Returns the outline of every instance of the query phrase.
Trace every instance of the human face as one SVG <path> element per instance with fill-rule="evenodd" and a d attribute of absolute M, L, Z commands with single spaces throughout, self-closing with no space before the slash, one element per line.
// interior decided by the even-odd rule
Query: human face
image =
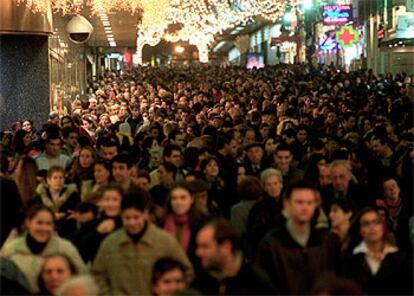
<path fill-rule="evenodd" d="M 63 189 L 64 185 L 64 176 L 62 172 L 55 172 L 48 178 L 47 179 L 47 183 L 50 190 L 54 191 L 59 192 Z"/>
<path fill-rule="evenodd" d="M 268 139 L 265 144 L 265 150 L 268 155 L 271 155 L 273 152 L 276 146 L 275 143 L 276 142 L 272 139 Z"/>
<path fill-rule="evenodd" d="M 361 236 L 365 242 L 369 243 L 373 243 L 378 242 L 382 240 L 384 235 L 384 227 L 382 218 L 380 217 L 378 213 L 374 212 L 368 212 L 361 216 L 360 221 L 360 232 Z"/>
<path fill-rule="evenodd" d="M 245 135 L 245 144 L 249 144 L 254 142 L 255 140 L 255 132 L 252 130 L 248 130 Z"/>
<path fill-rule="evenodd" d="M 71 125 L 73 125 L 71 120 L 67 118 L 66 118 L 62 120 L 62 128 L 71 127 L 73 126 Z"/>
<path fill-rule="evenodd" d="M 53 232 L 54 228 L 54 219 L 50 212 L 45 210 L 41 210 L 32 218 L 26 221 L 26 225 L 29 233 L 37 242 L 42 243 L 47 243 L 50 238 Z"/>
<path fill-rule="evenodd" d="M 352 212 L 350 212 L 346 213 L 342 208 L 335 204 L 333 204 L 330 209 L 329 216 L 329 217 L 332 227 L 337 227 L 347 222 L 349 222 L 350 218 L 351 218 Z"/>
<path fill-rule="evenodd" d="M 330 185 L 332 182 L 331 169 L 327 166 L 323 166 L 319 167 L 319 184 L 322 186 Z"/>
<path fill-rule="evenodd" d="M 273 198 L 279 198 L 280 196 L 283 184 L 281 183 L 279 178 L 275 175 L 271 175 L 265 180 L 264 184 L 264 188 L 263 188 L 266 193 Z"/>
<path fill-rule="evenodd" d="M 59 155 L 61 147 L 61 143 L 60 139 L 51 139 L 47 142 L 46 147 L 46 153 L 52 157 L 56 157 Z"/>
<path fill-rule="evenodd" d="M 112 173 L 114 178 L 116 182 L 121 183 L 127 182 L 130 178 L 131 173 L 131 169 L 128 168 L 127 164 L 123 163 L 115 162 L 112 165 Z"/>
<path fill-rule="evenodd" d="M 383 146 L 380 141 L 381 140 L 373 139 L 370 144 L 371 144 L 371 148 L 377 155 L 381 155 L 383 148 Z"/>
<path fill-rule="evenodd" d="M 167 172 L 167 171 L 163 165 L 160 165 L 158 168 L 158 176 L 160 184 L 162 184 L 167 185 L 173 182 L 174 178 L 174 177 L 171 172 Z"/>
<path fill-rule="evenodd" d="M 171 193 L 171 207 L 173 211 L 176 215 L 184 215 L 188 214 L 194 202 L 194 199 L 188 190 L 181 188 L 177 188 L 173 189 Z"/>
<path fill-rule="evenodd" d="M 22 129 L 28 132 L 31 132 L 32 130 L 32 126 L 30 122 L 28 121 L 24 121 L 22 127 Z"/>
<path fill-rule="evenodd" d="M 202 212 L 207 209 L 208 205 L 208 192 L 206 191 L 201 191 L 203 192 L 198 192 L 193 194 L 194 198 L 196 202 L 197 209 L 201 211 Z"/>
<path fill-rule="evenodd" d="M 178 269 L 173 269 L 165 272 L 158 280 L 154 285 L 153 288 L 153 292 L 158 296 L 166 296 L 175 295 L 176 291 L 184 289 L 186 287 L 185 278 L 183 273 L 180 269 L 176 268 Z"/>
<path fill-rule="evenodd" d="M 93 164 L 94 160 L 93 156 L 91 151 L 87 149 L 82 149 L 79 155 L 79 163 L 82 168 L 88 168 Z"/>
<path fill-rule="evenodd" d="M 147 191 L 149 191 L 150 187 L 150 183 L 147 178 L 143 177 L 137 177 L 136 180 L 137 186 Z"/>
<path fill-rule="evenodd" d="M 121 214 L 123 225 L 126 231 L 130 234 L 138 234 L 143 230 L 145 225 L 148 220 L 148 212 L 147 210 L 141 211 L 135 208 L 128 208 L 123 210 Z"/>
<path fill-rule="evenodd" d="M 214 228 L 210 226 L 206 226 L 199 231 L 196 238 L 197 247 L 196 250 L 196 254 L 200 261 L 201 266 L 205 269 L 210 270 L 220 270 L 221 263 L 218 257 L 218 245 L 214 237 L 214 232 L 215 234 Z"/>
<path fill-rule="evenodd" d="M 393 179 L 388 179 L 390 180 L 386 180 L 383 185 L 385 198 L 389 200 L 393 200 L 394 201 L 399 199 L 400 197 L 400 189 L 397 182 Z"/>
<path fill-rule="evenodd" d="M 95 164 L 94 169 L 94 177 L 97 184 L 103 184 L 107 183 L 110 176 L 110 173 L 103 164 Z"/>
<path fill-rule="evenodd" d="M 78 146 L 78 137 L 77 133 L 69 133 L 67 140 L 66 138 L 66 143 L 68 147 L 74 148 Z"/>
<path fill-rule="evenodd" d="M 298 141 L 302 143 L 306 141 L 308 135 L 306 130 L 299 130 L 297 134 L 297 137 Z"/>
<path fill-rule="evenodd" d="M 286 172 L 288 171 L 293 158 L 293 156 L 291 152 L 289 151 L 277 151 L 274 158 L 277 168 L 281 170 L 282 172 Z"/>
<path fill-rule="evenodd" d="M 245 167 L 241 166 L 239 168 L 238 166 L 237 173 L 237 184 L 240 184 L 246 177 L 246 171 Z"/>
<path fill-rule="evenodd" d="M 180 134 L 176 136 L 175 139 L 174 143 L 182 147 L 184 147 L 186 144 L 185 134 Z"/>
<path fill-rule="evenodd" d="M 117 147 L 115 146 L 105 147 L 107 146 L 102 146 L 101 149 L 101 156 L 106 160 L 111 161 L 117 154 Z"/>
<path fill-rule="evenodd" d="M 46 290 L 52 295 L 54 295 L 56 290 L 65 280 L 69 279 L 71 275 L 71 271 L 67 261 L 63 258 L 59 256 L 49 258 L 45 263 L 41 275 L 43 279 Z"/>
<path fill-rule="evenodd" d="M 120 209 L 122 196 L 121 195 L 117 190 L 108 190 L 103 193 L 101 204 L 100 204 L 106 216 L 111 217 L 115 217 L 119 215 L 120 213 Z"/>
<path fill-rule="evenodd" d="M 310 223 L 315 211 L 316 207 L 316 195 L 314 191 L 310 189 L 295 189 L 291 194 L 290 198 L 285 201 L 285 207 L 289 214 L 289 218 L 294 222 L 299 224 L 303 224 Z"/>
<path fill-rule="evenodd" d="M 337 165 L 337 166 L 331 168 L 332 184 L 334 188 L 337 192 L 345 192 L 348 190 L 349 182 L 350 182 L 352 177 L 350 172 L 345 166 L 341 165 Z"/>
<path fill-rule="evenodd" d="M 204 172 L 207 175 L 205 176 L 214 177 L 218 176 L 219 172 L 219 168 L 217 162 L 214 160 L 210 160 L 210 161 L 206 166 Z"/>
<path fill-rule="evenodd" d="M 171 163 L 177 167 L 177 168 L 181 166 L 182 160 L 182 156 L 181 151 L 177 150 L 173 150 L 170 156 L 169 157 L 167 156 L 166 155 L 165 160 Z"/>
<path fill-rule="evenodd" d="M 253 165 L 260 165 L 263 157 L 263 149 L 260 147 L 251 147 L 247 152 L 247 156 L 250 161 Z"/>

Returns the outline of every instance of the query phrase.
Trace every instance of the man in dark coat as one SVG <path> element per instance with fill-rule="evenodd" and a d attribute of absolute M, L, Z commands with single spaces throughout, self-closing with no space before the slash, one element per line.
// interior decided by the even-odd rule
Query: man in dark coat
<path fill-rule="evenodd" d="M 286 223 L 270 232 L 265 238 L 259 248 L 256 260 L 257 264 L 267 273 L 277 291 L 281 294 L 288 294 L 299 295 L 310 294 L 316 282 L 325 276 L 331 276 L 334 272 L 335 264 L 334 259 L 336 248 L 328 242 L 323 231 L 312 227 L 311 220 L 317 207 L 317 190 L 310 185 L 303 183 L 297 183 L 288 188 L 284 202 L 284 206 L 288 216 Z"/>
<path fill-rule="evenodd" d="M 264 273 L 257 268 L 245 263 L 243 257 L 240 247 L 237 234 L 231 223 L 224 219 L 217 219 L 207 224 L 201 228 L 197 235 L 197 249 L 196 253 L 200 260 L 200 263 L 203 269 L 197 275 L 191 286 L 193 288 L 199 291 L 204 295 L 267 295 L 275 293 L 274 289 Z"/>

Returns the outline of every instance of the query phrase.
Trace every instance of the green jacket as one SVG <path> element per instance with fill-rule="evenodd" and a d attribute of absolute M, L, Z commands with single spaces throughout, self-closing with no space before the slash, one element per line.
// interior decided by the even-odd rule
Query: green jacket
<path fill-rule="evenodd" d="M 52 236 L 43 251 L 39 255 L 32 254 L 26 242 L 26 234 L 11 241 L 2 247 L 1 254 L 5 257 L 11 259 L 19 268 L 24 274 L 29 282 L 34 293 L 39 292 L 38 282 L 38 277 L 46 257 L 50 255 L 63 254 L 70 258 L 80 273 L 86 272 L 86 267 L 79 254 L 75 246 L 69 241 L 61 238 L 56 235 Z"/>
<path fill-rule="evenodd" d="M 151 279 L 153 266 L 156 261 L 163 257 L 170 257 L 182 263 L 186 270 L 186 277 L 189 283 L 193 276 L 193 269 L 190 262 L 175 238 L 163 230 L 158 228 L 150 222 L 144 234 L 138 243 L 134 244 L 132 240 L 127 234 L 124 228 L 119 229 L 110 235 L 102 242 L 92 267 L 92 271 L 101 290 L 101 295 L 151 295 Z"/>

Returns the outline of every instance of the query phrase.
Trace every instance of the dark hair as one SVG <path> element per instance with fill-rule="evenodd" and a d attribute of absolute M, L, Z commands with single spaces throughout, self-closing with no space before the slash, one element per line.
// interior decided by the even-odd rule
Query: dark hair
<path fill-rule="evenodd" d="M 76 133 L 78 137 L 79 135 L 79 130 L 77 128 L 71 127 L 66 127 L 62 129 L 62 134 L 64 139 L 67 139 L 71 133 Z"/>
<path fill-rule="evenodd" d="M 42 295 L 46 294 L 50 294 L 51 291 L 48 291 L 45 286 L 45 284 L 43 278 L 43 273 L 45 266 L 49 259 L 57 257 L 63 258 L 64 260 L 67 264 L 71 273 L 71 276 L 79 274 L 79 272 L 77 268 L 73 262 L 67 255 L 61 253 L 57 253 L 55 254 L 49 255 L 45 258 L 40 272 L 38 276 L 38 280 L 37 280 L 40 291 Z"/>
<path fill-rule="evenodd" d="M 134 190 L 135 191 L 126 193 L 123 198 L 121 204 L 121 211 L 132 208 L 142 212 L 148 209 L 150 198 L 151 200 L 150 194 L 146 191 L 142 189 L 138 188 L 134 188 Z"/>
<path fill-rule="evenodd" d="M 343 210 L 343 212 L 347 213 L 352 212 L 351 220 L 355 215 L 356 213 L 355 206 L 352 201 L 349 200 L 344 198 L 337 198 L 332 201 L 330 206 L 336 205 L 337 206 Z"/>
<path fill-rule="evenodd" d="M 129 155 L 124 153 L 120 153 L 122 154 L 117 154 L 112 160 L 111 165 L 112 167 L 115 162 L 126 164 L 129 170 L 132 166 L 132 161 Z"/>
<path fill-rule="evenodd" d="M 178 261 L 174 259 L 168 257 L 164 257 L 159 259 L 154 263 L 152 274 L 152 285 L 155 285 L 165 273 L 174 270 L 179 269 L 185 276 L 185 269 L 181 262 Z"/>
<path fill-rule="evenodd" d="M 85 213 L 92 212 L 94 217 L 96 217 L 98 213 L 98 208 L 95 204 L 88 202 L 81 202 L 77 207 L 77 211 L 82 214 L 83 213 Z"/>
<path fill-rule="evenodd" d="M 50 167 L 47 171 L 47 178 L 51 178 L 53 174 L 54 173 L 59 172 L 63 174 L 64 177 L 65 175 L 65 170 L 60 166 L 54 166 Z"/>
<path fill-rule="evenodd" d="M 218 160 L 217 157 L 213 156 L 208 156 L 207 158 L 202 160 L 200 166 L 200 170 L 203 174 L 207 166 L 211 161 L 215 161 L 217 165 L 219 168 L 219 173 L 220 171 L 220 165 Z"/>
<path fill-rule="evenodd" d="M 293 153 L 293 149 L 292 146 L 284 142 L 280 142 L 276 147 L 274 154 L 275 153 L 276 153 L 280 151 L 288 151 L 292 154 Z"/>
<path fill-rule="evenodd" d="M 262 194 L 262 188 L 260 182 L 258 178 L 253 176 L 246 176 L 246 178 L 241 181 L 237 188 L 238 196 L 241 200 L 259 200 Z"/>
<path fill-rule="evenodd" d="M 176 176 L 177 170 L 178 170 L 176 166 L 169 162 L 166 161 L 162 163 L 158 166 L 163 166 L 168 173 L 172 173 L 174 178 L 175 174 Z"/>
<path fill-rule="evenodd" d="M 116 140 L 110 137 L 104 137 L 106 138 L 102 138 L 98 139 L 97 144 L 97 149 L 100 150 L 102 146 L 103 147 L 117 147 L 118 149 L 118 144 Z"/>
<path fill-rule="evenodd" d="M 173 151 L 178 151 L 182 152 L 181 148 L 177 145 L 173 144 L 169 144 L 171 145 L 167 145 L 163 150 L 163 157 L 165 160 L 165 157 L 170 157 Z"/>
<path fill-rule="evenodd" d="M 168 139 L 171 140 L 175 140 L 175 138 L 176 136 L 181 134 L 180 130 L 179 129 L 175 129 L 171 131 L 168 135 Z"/>
<path fill-rule="evenodd" d="M 139 169 L 141 170 L 138 170 L 137 174 L 137 178 L 145 178 L 149 183 L 151 182 L 151 178 L 149 173 L 147 171 L 143 170 Z"/>
<path fill-rule="evenodd" d="M 291 198 L 293 192 L 296 190 L 308 189 L 314 192 L 315 194 L 315 199 L 318 191 L 318 190 L 314 185 L 308 182 L 304 181 L 300 181 L 295 183 L 294 183 L 289 186 L 288 187 L 284 195 L 284 198 L 288 200 Z"/>
<path fill-rule="evenodd" d="M 43 211 L 47 211 L 52 217 L 53 222 L 54 220 L 54 214 L 52 210 L 42 204 L 34 204 L 34 205 L 28 208 L 25 218 L 29 220 L 32 220 L 39 212 Z"/>
<path fill-rule="evenodd" d="M 205 227 L 211 226 L 214 230 L 214 238 L 216 242 L 220 245 L 227 241 L 228 241 L 232 244 L 233 252 L 234 253 L 237 251 L 241 250 L 240 241 L 237 232 L 233 226 L 229 221 L 224 218 L 218 218 L 207 223 Z"/>

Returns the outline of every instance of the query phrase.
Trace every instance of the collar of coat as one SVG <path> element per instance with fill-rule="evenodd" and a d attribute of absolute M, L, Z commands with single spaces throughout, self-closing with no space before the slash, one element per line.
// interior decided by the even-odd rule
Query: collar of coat
<path fill-rule="evenodd" d="M 138 244 L 144 244 L 149 246 L 153 246 L 155 243 L 153 234 L 156 229 L 156 228 L 152 223 L 148 221 L 147 224 L 148 222 L 147 228 L 141 239 L 140 239 Z M 120 228 L 122 229 L 119 229 L 118 245 L 133 244 L 132 240 L 128 235 L 124 227 Z"/>
<path fill-rule="evenodd" d="M 43 204 L 44 205 L 49 208 L 54 212 L 58 212 L 60 207 L 67 201 L 72 194 L 77 192 L 77 188 L 75 184 L 73 184 L 65 185 L 58 200 L 57 199 L 56 203 L 52 200 L 50 192 L 47 186 L 43 184 L 41 184 L 36 190 L 38 194 L 39 194 Z"/>

